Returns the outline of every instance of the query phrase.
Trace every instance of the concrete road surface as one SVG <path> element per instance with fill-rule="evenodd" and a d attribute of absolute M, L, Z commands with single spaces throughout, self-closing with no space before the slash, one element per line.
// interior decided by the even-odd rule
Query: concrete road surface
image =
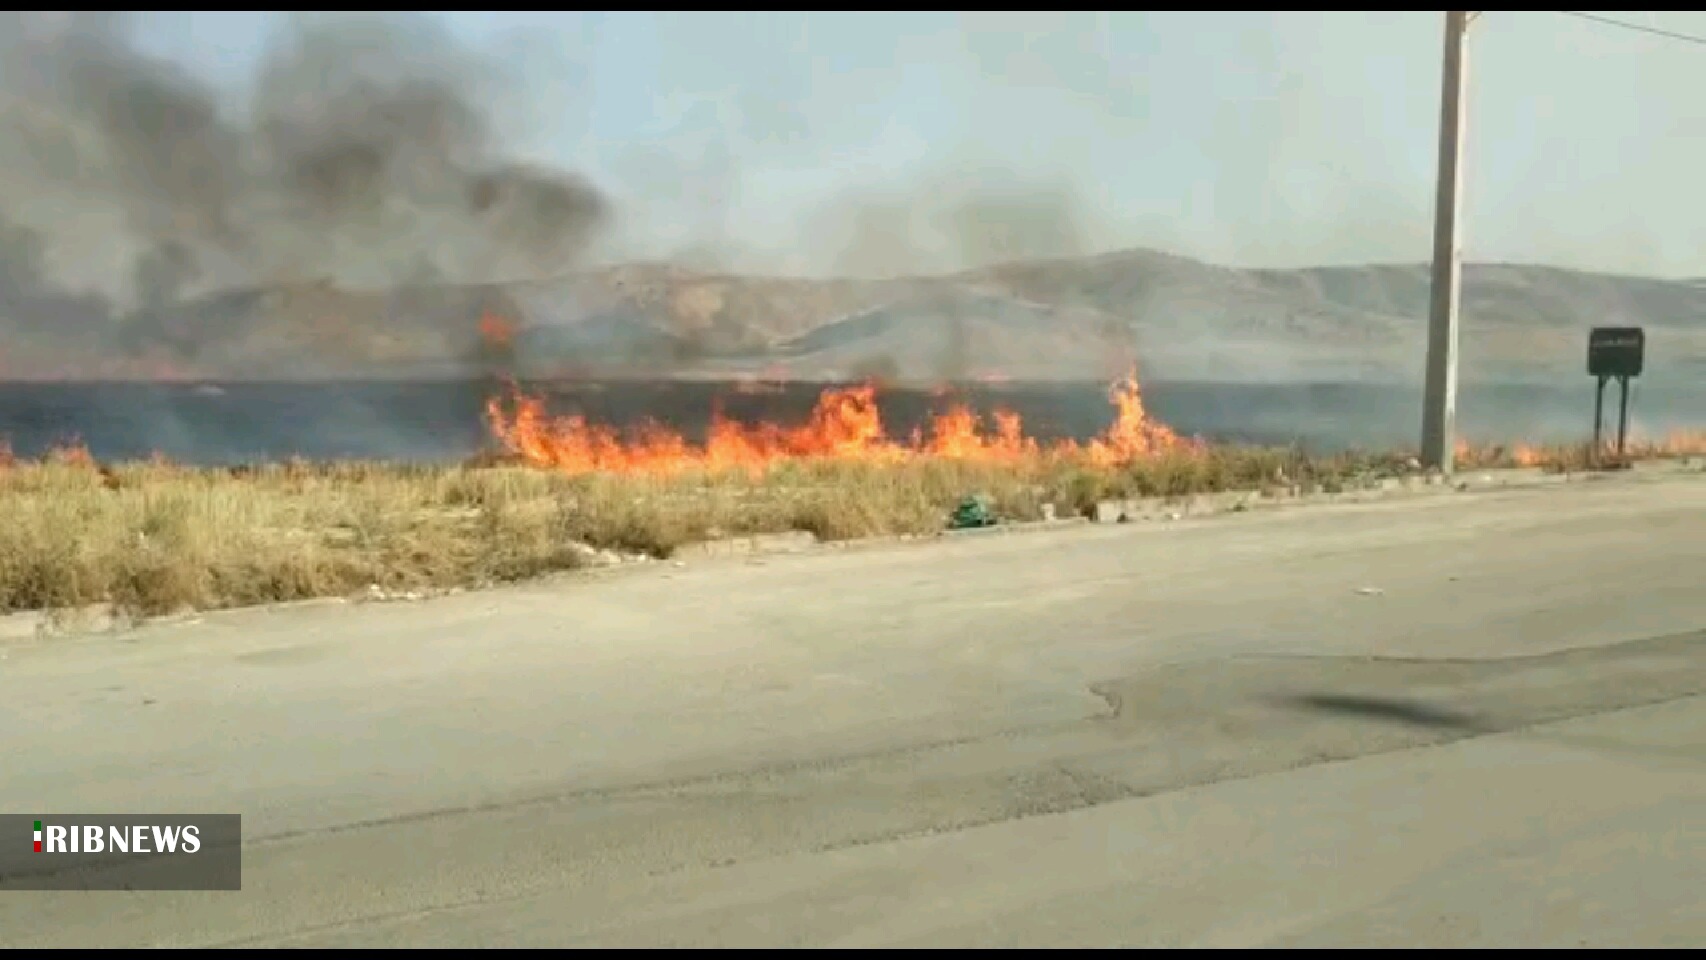
<path fill-rule="evenodd" d="M 245 816 L 244 889 L 237 893 L 0 893 L 0 946 L 272 945 L 1706 946 L 1706 478 L 1697 473 L 1112 527 L 636 569 L 424 602 L 244 611 L 102 639 L 0 647 L 0 812 L 240 812 Z"/>

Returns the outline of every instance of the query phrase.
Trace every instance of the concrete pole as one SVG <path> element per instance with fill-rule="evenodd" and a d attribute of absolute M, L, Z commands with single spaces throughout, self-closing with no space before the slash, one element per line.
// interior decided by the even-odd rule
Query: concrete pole
<path fill-rule="evenodd" d="M 1423 464 L 1449 475 L 1454 469 L 1461 271 L 1461 213 L 1462 157 L 1466 112 L 1464 90 L 1467 67 L 1465 37 L 1469 12 L 1446 12 L 1429 327 L 1421 451 Z"/>

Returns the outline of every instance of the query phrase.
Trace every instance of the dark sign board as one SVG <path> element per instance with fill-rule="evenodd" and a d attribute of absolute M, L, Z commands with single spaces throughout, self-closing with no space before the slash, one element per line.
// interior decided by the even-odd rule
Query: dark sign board
<path fill-rule="evenodd" d="M 1644 330 L 1638 327 L 1598 327 L 1590 332 L 1588 355 L 1588 374 L 1598 377 L 1639 377 L 1642 371 L 1644 354 Z"/>

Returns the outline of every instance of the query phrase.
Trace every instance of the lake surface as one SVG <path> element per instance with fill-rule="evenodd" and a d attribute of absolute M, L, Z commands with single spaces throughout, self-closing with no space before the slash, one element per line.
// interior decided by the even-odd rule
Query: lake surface
<path fill-rule="evenodd" d="M 491 447 L 482 408 L 494 385 L 477 379 L 394 382 L 168 384 L 116 383 L 0 384 L 0 433 L 20 456 L 34 456 L 60 441 L 77 438 L 102 460 L 140 459 L 156 451 L 180 462 L 218 464 L 300 457 L 315 459 L 391 459 L 430 462 L 454 461 Z M 1145 384 L 1144 397 L 1152 413 L 1181 432 L 1230 441 L 1301 444 L 1313 450 L 1414 447 L 1419 432 L 1421 391 L 1417 387 L 1322 383 L 1263 384 L 1156 382 Z M 718 402 L 735 419 L 798 423 L 806 417 L 823 386 L 795 383 L 778 393 L 742 394 L 726 383 L 606 382 L 544 385 L 553 412 L 576 412 L 621 427 L 656 418 L 694 439 L 701 439 Z M 1586 438 L 1592 426 L 1593 382 L 1585 377 L 1568 385 L 1468 384 L 1459 391 L 1459 433 L 1476 441 L 1557 441 Z M 1028 433 L 1043 439 L 1091 437 L 1113 419 L 1104 385 L 1046 385 L 967 386 L 956 395 L 981 411 L 1004 406 L 1023 416 Z M 1706 427 L 1706 384 L 1637 384 L 1632 396 L 1631 429 L 1651 433 L 1682 427 Z M 890 436 L 905 436 L 949 402 L 926 391 L 893 390 L 879 395 Z M 1616 386 L 1607 389 L 1606 423 L 1615 429 Z"/>

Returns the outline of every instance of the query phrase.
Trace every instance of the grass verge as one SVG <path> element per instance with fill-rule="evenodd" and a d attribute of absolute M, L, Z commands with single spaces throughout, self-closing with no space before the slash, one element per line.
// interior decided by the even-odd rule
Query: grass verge
<path fill-rule="evenodd" d="M 1048 456 L 997 464 L 926 457 L 886 463 L 828 461 L 784 463 L 761 476 L 735 473 L 660 476 L 570 475 L 498 463 L 449 467 L 359 463 L 288 463 L 236 469 L 192 468 L 159 461 L 100 466 L 75 449 L 36 461 L 0 463 L 0 612 L 109 603 L 131 614 L 149 615 L 351 594 L 376 585 L 388 591 L 475 587 L 584 565 L 588 546 L 665 557 L 682 544 L 727 536 L 805 530 L 827 540 L 941 531 L 952 508 L 968 494 L 985 494 L 1004 520 L 1036 520 L 1051 503 L 1061 516 L 1081 512 L 1109 497 L 1166 496 L 1293 485 L 1331 492 L 1359 479 L 1405 473 L 1404 457 L 1353 455 L 1311 458 L 1293 450 L 1207 448 L 1104 470 Z M 1489 448 L 1459 461 L 1470 467 L 1514 465 L 1506 452 Z M 1554 470 L 1585 465 L 1586 451 L 1559 448 L 1549 455 Z"/>

